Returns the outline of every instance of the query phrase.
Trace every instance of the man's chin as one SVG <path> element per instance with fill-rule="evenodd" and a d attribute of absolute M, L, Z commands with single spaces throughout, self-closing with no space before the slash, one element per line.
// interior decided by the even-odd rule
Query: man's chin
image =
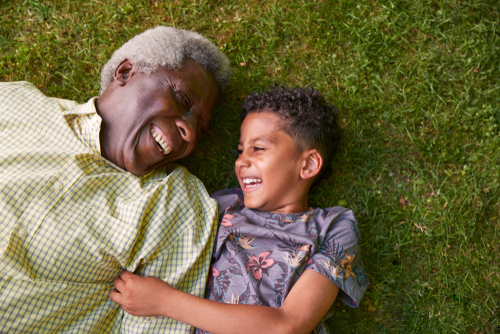
<path fill-rule="evenodd" d="M 122 166 L 118 166 L 128 172 L 137 176 L 142 176 L 148 173 L 152 170 L 152 167 L 149 167 L 144 164 L 140 164 L 140 165 L 133 162 L 128 164 L 125 162 L 126 163 Z"/>
<path fill-rule="evenodd" d="M 137 176 L 143 176 L 155 170 L 165 166 L 180 159 L 180 158 L 171 157 L 173 158 L 171 159 L 167 159 L 165 160 L 144 168 L 144 167 L 135 166 L 130 168 L 131 169 L 127 169 L 127 171 Z"/>
<path fill-rule="evenodd" d="M 157 169 L 165 166 L 169 164 L 177 161 L 188 156 L 194 150 L 194 146 L 189 146 L 181 153 L 175 151 L 171 152 L 167 155 L 161 160 L 155 163 L 148 164 L 145 160 L 140 157 L 135 157 L 136 159 L 140 159 L 144 163 L 138 164 L 133 161 L 129 164 L 125 163 L 123 167 L 119 165 L 118 166 L 123 169 L 133 174 L 138 176 L 142 176 L 147 174 Z"/>

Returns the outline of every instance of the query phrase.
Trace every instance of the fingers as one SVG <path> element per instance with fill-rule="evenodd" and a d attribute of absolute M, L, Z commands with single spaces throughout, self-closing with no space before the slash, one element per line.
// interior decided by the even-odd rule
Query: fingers
<path fill-rule="evenodd" d="M 113 284 L 118 291 L 122 291 L 122 289 L 127 283 L 128 282 L 136 276 L 137 276 L 125 270 L 126 271 L 121 272 L 119 277 L 115 279 L 114 283 Z"/>
<path fill-rule="evenodd" d="M 113 284 L 116 290 L 118 290 L 118 292 L 122 291 L 122 290 L 125 286 L 126 285 L 125 281 L 123 281 L 119 276 L 118 279 L 117 277 L 113 283 Z"/>
<path fill-rule="evenodd" d="M 131 281 L 129 280 L 135 276 L 135 275 L 127 271 L 123 271 L 120 275 L 120 276 L 115 279 L 112 285 L 116 288 L 110 291 L 110 295 L 109 296 L 112 301 L 119 304 L 123 307 L 122 303 L 124 302 L 124 295 L 121 293 L 125 291 L 125 289 L 127 284 L 126 281 Z"/>
<path fill-rule="evenodd" d="M 131 273 L 127 271 L 122 271 L 119 277 L 114 280 L 113 285 L 116 288 L 111 290 L 109 296 L 112 301 L 121 305 L 125 310 L 123 303 L 126 303 L 128 298 L 130 297 L 127 291 L 127 285 L 134 285 L 134 281 L 138 276 Z"/>
<path fill-rule="evenodd" d="M 110 292 L 109 298 L 114 302 L 120 304 L 121 304 L 121 298 L 122 296 L 120 292 L 115 289 L 112 289 Z"/>
<path fill-rule="evenodd" d="M 137 276 L 133 274 L 128 271 L 125 270 L 121 272 L 120 277 L 123 281 L 124 280 Z"/>

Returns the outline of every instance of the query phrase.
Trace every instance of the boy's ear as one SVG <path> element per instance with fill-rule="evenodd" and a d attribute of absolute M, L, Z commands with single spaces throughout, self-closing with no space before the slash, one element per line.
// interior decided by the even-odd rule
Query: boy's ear
<path fill-rule="evenodd" d="M 124 86 L 132 74 L 134 69 L 134 67 L 132 63 L 127 59 L 124 59 L 116 68 L 113 76 L 116 83 L 121 86 Z"/>
<path fill-rule="evenodd" d="M 319 152 L 315 149 L 311 149 L 313 150 L 308 150 L 303 152 L 303 156 L 304 158 L 302 167 L 300 173 L 300 177 L 303 179 L 309 179 L 314 177 L 318 175 L 323 165 L 323 159 Z"/>

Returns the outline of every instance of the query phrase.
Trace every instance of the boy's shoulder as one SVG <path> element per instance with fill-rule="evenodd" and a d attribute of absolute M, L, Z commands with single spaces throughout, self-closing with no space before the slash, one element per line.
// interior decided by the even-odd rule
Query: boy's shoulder
<path fill-rule="evenodd" d="M 335 207 L 330 207 L 322 210 L 321 216 L 324 221 L 334 225 L 340 222 L 346 222 L 353 223 L 357 226 L 357 221 L 354 215 L 353 211 L 347 208 L 338 206 L 333 206 Z"/>
<path fill-rule="evenodd" d="M 359 243 L 360 236 L 360 232 L 357 221 L 352 210 L 338 206 L 323 209 L 317 217 L 315 217 L 316 222 L 325 229 L 325 233 L 329 235 L 339 242 L 345 244 L 355 244 Z"/>
<path fill-rule="evenodd" d="M 234 207 L 235 210 L 243 208 L 243 194 L 240 188 L 230 188 L 228 189 L 224 189 L 211 194 L 210 197 L 217 200 L 219 208 L 219 214 L 223 213 L 230 207 Z"/>
<path fill-rule="evenodd" d="M 349 219 L 356 220 L 354 216 L 354 215 L 353 211 L 347 208 L 339 206 L 333 206 L 335 207 L 330 207 L 323 210 L 326 212 L 326 217 L 330 219 L 330 220 L 342 217 L 344 219 Z"/>

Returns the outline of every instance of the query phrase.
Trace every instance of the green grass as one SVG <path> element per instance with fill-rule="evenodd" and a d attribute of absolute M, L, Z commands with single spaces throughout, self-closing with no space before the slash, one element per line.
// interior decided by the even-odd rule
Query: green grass
<path fill-rule="evenodd" d="M 27 0 L 0 3 L 0 81 L 29 80 L 50 96 L 84 101 L 98 94 L 100 69 L 116 48 L 137 33 L 160 24 L 198 31 L 216 43 L 231 59 L 235 75 L 215 114 L 212 130 L 201 142 L 197 152 L 182 162 L 204 182 L 210 192 L 236 184 L 232 169 L 238 133 L 240 104 L 247 92 L 263 89 L 272 84 L 311 85 L 325 93 L 339 109 L 346 139 L 336 162 L 334 176 L 316 188 L 311 203 L 318 206 L 332 206 L 342 200 L 356 212 L 362 235 L 363 261 L 371 283 L 360 307 L 356 311 L 340 304 L 328 325 L 332 333 L 500 333 L 500 271 L 498 258 L 500 233 L 500 3 L 496 1 L 396 1 L 253 1 L 231 0 L 209 1 L 53 1 Z"/>

